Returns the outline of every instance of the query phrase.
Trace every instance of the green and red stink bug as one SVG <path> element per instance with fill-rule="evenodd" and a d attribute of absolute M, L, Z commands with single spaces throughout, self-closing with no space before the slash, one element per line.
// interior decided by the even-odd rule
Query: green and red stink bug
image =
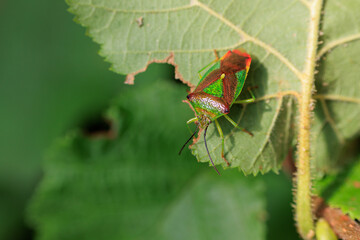
<path fill-rule="evenodd" d="M 200 80 L 195 90 L 186 97 L 194 110 L 196 116 L 188 121 L 187 123 L 195 122 L 198 125 L 196 130 L 180 150 L 179 154 L 190 140 L 195 136 L 199 129 L 204 130 L 204 140 L 206 149 L 211 162 L 217 173 L 220 174 L 214 164 L 208 149 L 206 141 L 206 135 L 207 129 L 210 123 L 215 122 L 216 127 L 222 140 L 222 150 L 221 155 L 228 166 L 229 164 L 224 155 L 224 137 L 223 132 L 217 120 L 219 117 L 223 116 L 235 127 L 247 133 L 252 136 L 250 132 L 245 129 L 240 127 L 227 115 L 230 111 L 231 106 L 235 103 L 243 104 L 244 103 L 254 102 L 255 98 L 253 93 L 249 90 L 252 98 L 238 101 L 236 101 L 242 90 L 251 64 L 251 56 L 244 51 L 236 48 L 235 50 L 229 51 L 222 57 L 214 61 L 199 71 Z M 207 71 L 203 77 L 201 77 L 200 72 L 207 68 L 210 64 L 213 64 Z"/>

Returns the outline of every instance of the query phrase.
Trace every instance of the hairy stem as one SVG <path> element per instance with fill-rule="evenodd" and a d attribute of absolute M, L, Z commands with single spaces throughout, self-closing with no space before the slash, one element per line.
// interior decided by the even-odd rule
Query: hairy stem
<path fill-rule="evenodd" d="M 322 5 L 322 0 L 315 0 L 311 3 L 310 12 L 310 20 L 308 40 L 308 45 L 304 75 L 302 78 L 302 87 L 300 101 L 300 119 L 299 126 L 298 151 L 296 186 L 295 200 L 296 202 L 295 216 L 299 232 L 304 239 L 311 239 L 314 235 L 314 226 L 312 213 L 311 194 L 310 154 L 310 137 L 311 115 L 311 111 L 313 102 L 312 97 L 314 86 L 314 74 L 318 42 L 320 16 Z"/>

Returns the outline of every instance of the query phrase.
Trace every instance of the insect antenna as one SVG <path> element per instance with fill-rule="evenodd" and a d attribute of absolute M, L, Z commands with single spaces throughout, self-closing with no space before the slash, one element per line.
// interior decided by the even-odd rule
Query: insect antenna
<path fill-rule="evenodd" d="M 204 137 L 205 147 L 206 149 L 211 162 L 215 170 L 218 174 L 219 175 L 221 175 L 218 170 L 214 164 L 214 163 L 209 152 L 207 145 L 206 139 L 206 135 L 208 127 L 207 125 L 204 132 Z"/>
<path fill-rule="evenodd" d="M 198 126 L 195 131 L 191 136 L 185 143 L 182 147 L 178 154 L 180 155 L 182 151 L 184 148 L 188 143 L 195 135 L 198 131 L 199 129 L 199 128 Z"/>

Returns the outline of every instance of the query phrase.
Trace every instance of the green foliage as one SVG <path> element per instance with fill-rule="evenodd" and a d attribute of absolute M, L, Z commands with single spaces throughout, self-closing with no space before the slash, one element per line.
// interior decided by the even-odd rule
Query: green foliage
<path fill-rule="evenodd" d="M 31 2 L 27 0 L 11 1 L 0 1 L 0 98 L 0 233 L 0 239 L 9 240 L 30 239 L 31 232 L 23 219 L 26 205 L 36 185 L 41 179 L 41 167 L 44 150 L 49 147 L 55 137 L 63 134 L 64 130 L 77 124 L 82 119 L 104 107 L 122 85 L 120 81 L 125 78 L 107 70 L 108 66 L 96 53 L 98 46 L 85 35 L 83 28 L 72 21 L 72 15 L 65 11 L 68 7 L 64 1 L 53 1 L 41 0 Z"/>
<path fill-rule="evenodd" d="M 324 9 L 322 32 L 320 40 L 324 42 L 318 55 L 321 58 L 319 68 L 319 72 L 316 76 L 317 101 L 315 115 L 315 122 L 312 130 L 313 136 L 312 149 L 312 153 L 316 161 L 313 162 L 318 172 L 328 172 L 332 169 L 336 169 L 339 164 L 345 160 L 344 153 L 344 148 L 348 142 L 360 133 L 360 123 L 359 119 L 360 111 L 360 85 L 357 80 L 360 73 L 360 57 L 358 53 L 360 50 L 360 22 L 354 19 L 360 18 L 360 12 L 356 10 L 360 7 L 360 1 L 346 0 L 348 1 L 326 1 Z"/>
<path fill-rule="evenodd" d="M 146 0 L 135 3 L 126 1 L 106 1 L 68 0 L 70 11 L 74 13 L 78 22 L 87 28 L 88 34 L 101 45 L 100 54 L 110 62 L 114 71 L 119 73 L 132 74 L 146 67 L 147 63 L 155 59 L 177 64 L 177 76 L 193 87 L 198 83 L 196 72 L 209 62 L 214 59 L 213 49 L 217 49 L 221 55 L 227 50 L 239 47 L 245 48 L 254 58 L 248 78 L 248 84 L 260 86 L 255 92 L 256 97 L 260 99 L 256 104 L 250 104 L 245 107 L 235 106 L 231 109 L 231 116 L 241 126 L 254 133 L 253 139 L 224 121 L 220 121 L 226 137 L 225 144 L 226 157 L 231 163 L 231 167 L 239 167 L 246 173 L 266 172 L 270 170 L 278 171 L 290 145 L 296 139 L 293 134 L 297 123 L 295 115 L 297 102 L 296 95 L 301 89 L 307 49 L 314 47 L 308 37 L 309 9 L 313 7 L 306 1 L 294 1 L 278 0 L 270 9 L 269 4 L 262 1 L 230 1 L 225 4 L 221 1 L 190 1 L 185 4 L 177 1 L 165 1 L 160 4 L 154 5 Z M 348 141 L 358 134 L 360 126 L 356 116 L 360 114 L 360 86 L 357 82 L 360 70 L 356 65 L 360 62 L 359 47 L 359 20 L 359 1 L 349 0 L 345 2 L 326 1 L 320 32 L 322 42 L 319 57 L 319 73 L 316 77 L 317 93 L 314 97 L 318 100 L 315 110 L 312 153 L 314 157 L 313 164 L 318 175 L 336 168 L 342 156 L 342 150 Z M 214 126 L 209 128 L 209 148 L 216 164 L 225 164 L 220 156 L 221 142 Z M 209 161 L 203 142 L 200 141 L 192 147 L 194 155 L 202 162 Z M 144 25 L 140 27 L 135 20 L 143 16 Z M 174 59 L 167 57 L 174 52 Z"/>
<path fill-rule="evenodd" d="M 184 126 L 187 116 L 177 112 L 186 112 L 187 106 L 178 101 L 184 92 L 176 83 L 163 80 L 140 82 L 135 86 L 124 87 L 121 95 L 115 100 L 105 117 L 113 121 L 117 137 L 113 140 L 102 137 L 92 138 L 85 136 L 79 131 L 72 132 L 59 140 L 50 150 L 45 163 L 45 176 L 32 202 L 30 209 L 30 219 L 37 227 L 39 239 L 132 239 L 237 239 L 242 236 L 247 239 L 265 239 L 265 218 L 264 185 L 261 180 L 250 177 L 239 177 L 238 171 L 228 171 L 220 178 L 213 169 L 202 167 L 193 160 L 188 152 L 182 157 L 177 156 L 176 151 L 187 136 L 188 131 L 176 131 Z"/>
<path fill-rule="evenodd" d="M 345 213 L 349 214 L 353 218 L 360 219 L 360 204 L 359 206 L 360 198 L 360 158 L 358 158 L 356 162 L 352 165 L 348 167 L 346 171 L 336 175 L 327 176 L 323 179 L 318 181 L 316 185 L 317 192 L 322 196 L 331 207 L 339 208 Z"/>
<path fill-rule="evenodd" d="M 254 57 L 246 84 L 259 87 L 255 92 L 257 103 L 232 107 L 230 117 L 256 135 L 251 138 L 225 121 L 220 121 L 226 137 L 225 147 L 227 159 L 246 174 L 273 171 L 277 172 L 290 146 L 296 144 L 296 132 L 298 128 L 297 108 L 307 60 L 317 64 L 316 86 L 314 96 L 311 155 L 315 174 L 328 176 L 315 187 L 330 204 L 359 219 L 358 197 L 359 163 L 337 176 L 328 174 L 338 169 L 348 157 L 349 142 L 359 135 L 360 87 L 358 83 L 360 56 L 360 21 L 360 2 L 356 0 L 336 1 L 325 1 L 320 28 L 320 45 L 316 60 L 307 58 L 307 50 L 316 46 L 308 40 L 311 5 L 306 0 L 252 1 L 238 0 L 226 1 L 158 1 L 90 0 L 67 0 L 71 11 L 93 40 L 101 46 L 100 54 L 111 64 L 111 69 L 118 73 L 128 74 L 127 81 L 131 82 L 135 73 L 143 71 L 150 61 L 161 61 L 176 65 L 175 76 L 193 88 L 198 82 L 197 71 L 214 59 L 213 48 L 221 55 L 230 49 L 242 47 Z M 123 86 L 120 95 L 112 104 L 105 116 L 114 122 L 116 138 L 91 138 L 79 129 L 58 140 L 50 150 L 44 165 L 45 176 L 30 205 L 28 222 L 34 226 L 39 239 L 153 239 L 240 239 L 294 239 L 293 233 L 283 234 L 285 226 L 294 225 L 290 220 L 290 202 L 288 182 L 280 184 L 267 176 L 263 178 L 244 177 L 235 170 L 223 171 L 220 179 L 212 169 L 195 162 L 186 149 L 181 158 L 175 155 L 189 135 L 184 123 L 193 115 L 187 105 L 180 102 L 186 95 L 185 87 L 166 80 L 156 80 L 148 74 L 141 82 L 138 77 L 135 86 Z M 2 118 L 6 141 L 17 147 L 4 147 L 5 156 L 15 152 L 19 159 L 30 163 L 34 159 L 40 159 L 40 149 L 68 125 L 86 117 L 85 113 L 78 113 L 78 104 L 87 99 L 94 104 L 88 111 L 97 111 L 104 100 L 106 93 L 113 94 L 117 86 L 112 75 L 106 76 L 96 70 L 100 63 L 85 64 L 88 55 L 78 51 L 92 52 L 80 41 L 74 41 L 73 32 L 61 32 L 66 28 L 62 21 L 52 24 L 53 13 L 34 23 L 40 33 L 46 32 L 46 37 L 33 39 L 34 27 L 29 28 L 13 40 L 3 33 L 5 57 L 8 46 L 16 48 L 16 57 L 10 58 L 9 65 L 3 64 L 2 79 L 12 79 L 12 74 L 27 73 L 15 77 L 10 88 L 2 85 L 1 103 L 11 109 Z M 209 147 L 216 164 L 225 164 L 220 156 L 221 142 L 215 127 L 211 126 L 208 131 Z M 21 176 L 30 171 L 25 164 L 12 165 L 11 158 L 8 164 L 16 172 L 1 167 L 6 176 Z M 209 162 L 201 138 L 191 149 L 199 162 Z M 0 200 L 11 207 L 1 206 L 5 214 L 13 214 L 20 204 L 8 197 Z M 47 126 L 40 145 L 36 145 L 40 140 L 28 136 L 36 135 L 45 118 Z M 26 90 L 43 85 L 33 104 L 28 99 L 35 98 Z M 7 229 L 17 220 L 2 215 L 0 220 Z M 6 120 L 9 115 L 20 122 L 9 128 Z M 23 44 L 10 45 L 25 38 L 29 47 L 22 49 Z M 31 85 L 18 85 L 17 79 L 27 79 Z M 66 43 L 73 51 L 67 52 L 60 48 Z M 76 86 L 58 87 L 67 82 L 74 82 Z M 17 185 L 29 189 L 26 181 L 22 180 Z M 35 15 L 27 9 L 20 16 Z M 15 21 L 0 21 L 7 27 Z M 14 26 L 15 33 L 24 26 Z M 34 145 L 38 155 L 31 155 Z M 143 18 L 143 26 L 137 23 L 139 18 Z M 48 35 L 58 40 L 49 42 Z M 248 98 L 246 91 L 239 98 Z M 64 98 L 65 93 L 76 97 Z M 268 229 L 265 235 L 265 219 Z M 25 118 L 27 125 L 21 127 Z M 265 212 L 265 198 L 268 204 Z"/>

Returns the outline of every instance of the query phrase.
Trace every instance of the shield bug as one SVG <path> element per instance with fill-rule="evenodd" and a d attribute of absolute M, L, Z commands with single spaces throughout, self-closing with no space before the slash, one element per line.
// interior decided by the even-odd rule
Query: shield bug
<path fill-rule="evenodd" d="M 187 124 L 194 122 L 197 124 L 197 128 L 190 138 L 186 142 L 181 149 L 179 154 L 199 130 L 204 130 L 204 141 L 208 156 L 216 172 L 221 175 L 215 166 L 208 149 L 206 139 L 206 133 L 210 123 L 215 122 L 215 124 L 222 142 L 222 147 L 221 156 L 228 165 L 229 164 L 224 155 L 224 137 L 223 132 L 217 119 L 223 116 L 235 127 L 247 133 L 252 136 L 253 134 L 245 129 L 240 127 L 227 115 L 230 111 L 231 106 L 235 103 L 241 104 L 245 103 L 254 102 L 255 97 L 251 90 L 249 89 L 252 98 L 236 101 L 237 98 L 242 91 L 251 63 L 251 56 L 243 50 L 235 49 L 236 50 L 229 51 L 222 57 L 217 59 L 209 64 L 199 71 L 200 80 L 194 91 L 187 96 L 188 101 L 191 105 L 194 111 L 196 116 L 188 121 Z M 210 67 L 202 77 L 200 73 L 208 67 Z"/>

